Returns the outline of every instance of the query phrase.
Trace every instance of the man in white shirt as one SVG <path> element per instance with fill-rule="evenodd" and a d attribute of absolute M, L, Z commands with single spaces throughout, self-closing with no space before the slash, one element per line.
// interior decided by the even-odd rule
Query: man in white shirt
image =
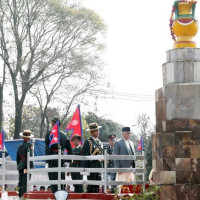
<path fill-rule="evenodd" d="M 130 133 L 131 135 L 130 127 L 123 127 L 122 130 L 122 135 L 123 137 L 115 142 L 114 149 L 114 155 L 132 155 L 134 156 L 133 160 L 115 160 L 115 168 L 135 168 L 135 160 L 136 158 L 135 149 L 132 141 L 130 141 Z M 130 181 L 134 181 L 134 173 L 130 172 L 122 172 L 124 173 L 118 172 L 116 176 L 116 181 L 126 181 L 126 182 Z"/>

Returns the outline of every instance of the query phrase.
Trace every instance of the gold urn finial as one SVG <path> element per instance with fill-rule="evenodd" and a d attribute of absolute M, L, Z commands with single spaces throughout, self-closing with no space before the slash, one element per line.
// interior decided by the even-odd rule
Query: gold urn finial
<path fill-rule="evenodd" d="M 192 1 L 182 0 L 183 1 L 177 0 L 179 1 L 175 1 L 173 6 L 172 13 L 170 20 L 170 26 L 172 38 L 175 40 L 174 48 L 195 48 L 197 44 L 193 41 L 193 37 L 197 34 L 198 28 L 197 20 L 195 19 L 195 15 L 196 1 Z M 174 13 L 175 13 L 175 17 L 173 18 Z"/>
<path fill-rule="evenodd" d="M 178 5 L 178 9 L 179 15 L 192 15 L 192 5 L 194 5 L 190 2 L 180 2 Z"/>

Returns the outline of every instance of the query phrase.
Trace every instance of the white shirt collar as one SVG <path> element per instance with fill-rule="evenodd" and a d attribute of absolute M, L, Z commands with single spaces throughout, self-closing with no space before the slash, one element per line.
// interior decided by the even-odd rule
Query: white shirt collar
<path fill-rule="evenodd" d="M 128 149 L 130 149 L 130 145 L 129 140 L 126 140 L 123 138 Z"/>

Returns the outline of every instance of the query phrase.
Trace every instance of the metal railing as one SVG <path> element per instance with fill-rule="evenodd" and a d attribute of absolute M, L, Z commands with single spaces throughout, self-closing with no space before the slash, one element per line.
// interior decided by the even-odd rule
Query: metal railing
<path fill-rule="evenodd" d="M 62 184 L 66 184 L 71 185 L 76 184 L 99 185 L 104 185 L 104 189 L 107 188 L 107 185 L 138 184 L 143 185 L 143 190 L 145 190 L 145 156 L 143 151 L 142 156 L 136 156 L 136 168 L 107 168 L 107 160 L 133 160 L 134 156 L 128 155 L 108 155 L 105 149 L 104 155 L 92 156 L 86 156 L 66 155 L 62 155 L 60 150 L 57 155 L 45 156 L 36 156 L 30 157 L 30 153 L 28 153 L 27 172 L 27 183 L 28 187 L 27 188 L 29 192 L 30 185 L 43 185 L 58 184 L 58 188 L 60 188 Z M 61 172 L 95 172 L 104 174 L 104 179 L 100 181 L 84 180 L 61 180 Z M 66 160 L 100 160 L 104 161 L 104 168 L 71 168 L 61 167 L 61 159 Z M 2 164 L 0 171 L 0 175 L 2 175 L 2 179 L 0 182 L 3 190 L 5 184 L 9 185 L 18 184 L 18 180 L 13 181 L 5 180 L 5 175 L 18 175 L 18 170 L 7 170 L 6 167 L 8 165 L 16 165 L 16 161 L 9 161 L 5 160 L 5 152 L 2 152 L 2 158 L 0 158 L 0 164 Z M 116 173 L 119 172 L 133 172 L 137 175 L 143 176 L 141 181 L 136 180 L 131 182 L 115 181 L 108 181 L 107 177 L 108 173 Z M 37 181 L 30 180 L 30 174 L 43 174 L 49 172 L 58 172 L 58 180 L 54 180 L 44 181 L 43 180 Z M 45 166 L 44 160 L 55 160 L 58 159 L 58 163 L 60 167 L 52 168 L 42 168 L 30 169 L 30 161 L 34 161 L 34 165 L 41 166 Z M 106 189 L 104 190 L 106 193 Z"/>
<path fill-rule="evenodd" d="M 106 191 L 107 185 L 127 185 L 138 184 L 143 185 L 143 190 L 145 190 L 145 158 L 144 151 L 141 157 L 136 155 L 136 162 L 137 161 L 139 161 L 140 165 L 142 162 L 142 168 L 107 168 L 107 161 L 112 160 L 134 160 L 135 156 L 131 155 L 108 155 L 107 153 L 107 149 L 104 150 L 104 155 L 90 156 L 65 155 L 61 155 L 61 151 L 60 148 L 57 155 L 43 156 L 36 156 L 30 157 L 30 152 L 28 152 L 27 161 L 27 191 L 29 191 L 30 184 L 31 185 L 46 185 L 57 184 L 60 191 L 61 187 L 61 184 L 73 185 L 74 184 L 101 185 L 104 185 L 104 190 L 106 194 Z M 102 173 L 104 178 L 103 180 L 61 180 L 61 172 L 83 172 Z M 90 160 L 100 160 L 104 162 L 104 167 L 102 168 L 83 168 L 71 167 L 67 168 L 61 166 L 61 160 L 78 160 L 80 161 L 85 160 L 83 161 Z M 108 181 L 107 177 L 108 173 L 116 173 L 118 172 L 132 172 L 136 175 L 141 175 L 142 177 L 142 181 L 135 180 L 135 181 L 128 182 L 120 181 Z M 52 168 L 42 168 L 30 169 L 30 162 L 33 161 L 35 165 L 36 160 L 37 161 L 45 161 L 47 160 L 58 160 L 58 167 Z M 44 181 L 42 180 L 38 181 L 34 181 L 30 180 L 30 175 L 33 174 L 42 174 L 47 173 L 50 172 L 58 172 L 58 180 L 54 180 Z M 39 162 L 38 164 L 39 166 L 41 162 Z"/>

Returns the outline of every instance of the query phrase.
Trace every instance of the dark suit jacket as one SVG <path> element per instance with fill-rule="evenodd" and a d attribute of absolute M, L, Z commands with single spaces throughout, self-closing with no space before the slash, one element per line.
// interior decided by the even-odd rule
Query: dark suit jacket
<path fill-rule="evenodd" d="M 23 141 L 23 143 L 18 147 L 16 160 L 17 162 L 17 169 L 19 170 L 23 169 L 27 169 L 27 153 L 29 149 L 30 151 L 30 156 L 34 155 L 33 154 L 32 149 L 32 144 L 31 144 L 28 142 Z M 33 168 L 33 163 L 31 160 L 30 164 L 30 168 Z"/>
<path fill-rule="evenodd" d="M 135 168 L 135 161 L 136 157 L 135 156 L 136 156 L 134 147 L 133 142 L 132 142 L 129 140 L 131 148 L 133 153 L 135 158 L 132 160 L 115 160 L 115 167 L 118 168 L 129 168 L 131 167 L 131 163 L 132 163 L 132 167 Z M 114 149 L 114 155 L 130 155 L 127 147 L 125 142 L 123 138 L 120 139 L 115 142 Z"/>

